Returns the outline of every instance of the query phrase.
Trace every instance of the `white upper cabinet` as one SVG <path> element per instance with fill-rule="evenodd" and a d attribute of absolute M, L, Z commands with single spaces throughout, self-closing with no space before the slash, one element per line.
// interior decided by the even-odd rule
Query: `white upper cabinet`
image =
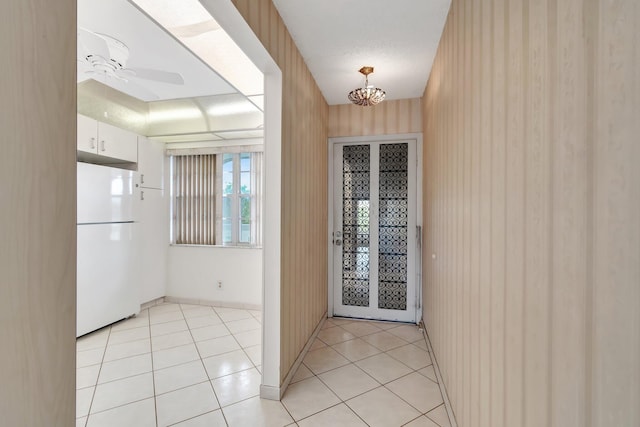
<path fill-rule="evenodd" d="M 99 122 L 86 116 L 78 115 L 77 126 L 77 149 L 80 155 L 84 154 L 88 155 L 90 160 L 95 160 L 99 163 L 109 163 L 113 161 L 129 162 L 136 163 L 138 158 L 137 141 L 137 134 L 105 123 Z"/>
<path fill-rule="evenodd" d="M 164 157 L 164 144 L 156 141 L 152 141 L 142 136 L 138 136 L 138 177 L 140 187 L 149 188 L 163 189 L 163 176 L 165 160 Z"/>
<path fill-rule="evenodd" d="M 97 154 L 97 146 L 98 142 L 97 137 L 97 121 L 82 115 L 77 115 L 77 150 L 83 152 L 88 153 Z"/>
<path fill-rule="evenodd" d="M 137 162 L 137 134 L 102 122 L 98 122 L 98 154 L 114 158 L 132 162 Z"/>

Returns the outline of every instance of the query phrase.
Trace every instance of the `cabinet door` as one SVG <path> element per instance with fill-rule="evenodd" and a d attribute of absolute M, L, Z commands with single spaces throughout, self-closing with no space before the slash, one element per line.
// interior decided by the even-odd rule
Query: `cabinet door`
<path fill-rule="evenodd" d="M 164 155 L 164 143 L 149 140 L 142 136 L 138 136 L 138 161 L 139 183 L 140 187 L 163 189 Z"/>
<path fill-rule="evenodd" d="M 98 143 L 97 139 L 98 125 L 98 121 L 82 115 L 77 115 L 77 150 L 83 152 L 97 154 L 98 150 Z"/>
<path fill-rule="evenodd" d="M 137 258 L 138 262 L 138 271 L 140 282 L 140 305 L 166 295 L 166 269 L 169 240 L 168 227 L 167 201 L 163 190 L 141 188 L 139 191 L 137 215 L 139 222 L 140 235 Z"/>
<path fill-rule="evenodd" d="M 98 122 L 98 154 L 112 158 L 130 162 L 137 162 L 137 134 L 105 123 Z"/>

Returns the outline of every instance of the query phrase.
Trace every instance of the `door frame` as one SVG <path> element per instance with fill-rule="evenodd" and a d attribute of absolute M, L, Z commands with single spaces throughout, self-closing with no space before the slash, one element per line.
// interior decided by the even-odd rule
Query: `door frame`
<path fill-rule="evenodd" d="M 327 247 L 328 273 L 327 279 L 328 297 L 328 317 L 333 317 L 334 313 L 333 258 L 333 248 L 332 235 L 334 228 L 333 210 L 334 206 L 334 187 L 333 158 L 335 145 L 341 143 L 359 143 L 380 142 L 391 143 L 396 142 L 415 141 L 417 158 L 416 177 L 416 190 L 417 194 L 416 207 L 416 226 L 421 233 L 422 227 L 423 187 L 422 183 L 423 169 L 423 138 L 422 133 L 408 133 L 406 134 L 399 134 L 328 138 L 328 152 L 327 173 L 328 177 L 327 204 L 327 219 L 328 223 L 326 243 Z M 416 299 L 414 303 L 416 311 L 416 324 L 422 319 L 422 236 L 420 235 L 416 249 L 416 269 L 415 273 Z M 413 304 L 409 300 L 407 304 Z"/>

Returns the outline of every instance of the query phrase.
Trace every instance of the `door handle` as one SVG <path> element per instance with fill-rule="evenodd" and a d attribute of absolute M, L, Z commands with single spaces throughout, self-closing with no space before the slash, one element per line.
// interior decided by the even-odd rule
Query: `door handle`
<path fill-rule="evenodd" d="M 106 146 L 105 140 L 101 140 L 101 151 L 106 151 L 106 149 L 105 144 Z"/>
<path fill-rule="evenodd" d="M 333 241 L 336 246 L 341 246 L 342 244 L 342 239 L 341 241 L 342 233 L 341 231 L 337 231 L 333 233 L 334 239 Z"/>
<path fill-rule="evenodd" d="M 140 194 L 140 200 L 142 201 L 146 200 L 144 198 L 144 191 L 141 191 Z"/>
<path fill-rule="evenodd" d="M 90 137 L 90 147 L 91 149 L 95 149 L 96 147 L 96 138 L 92 137 L 91 139 Z"/>

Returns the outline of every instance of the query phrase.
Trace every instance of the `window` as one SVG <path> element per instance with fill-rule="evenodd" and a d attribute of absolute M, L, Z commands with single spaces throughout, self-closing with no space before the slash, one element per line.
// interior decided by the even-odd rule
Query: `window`
<path fill-rule="evenodd" d="M 262 154 L 258 152 L 225 153 L 197 155 L 176 155 L 176 149 L 171 158 L 171 164 L 173 177 L 172 194 L 173 205 L 172 214 L 172 241 L 177 244 L 242 246 L 260 246 L 260 204 L 261 190 L 260 181 Z"/>
<path fill-rule="evenodd" d="M 256 186 L 256 179 L 254 171 L 256 170 L 256 156 L 249 153 L 222 154 L 222 245 L 241 245 L 252 244 L 256 239 L 257 230 L 255 224 L 257 205 L 255 186 Z"/>

